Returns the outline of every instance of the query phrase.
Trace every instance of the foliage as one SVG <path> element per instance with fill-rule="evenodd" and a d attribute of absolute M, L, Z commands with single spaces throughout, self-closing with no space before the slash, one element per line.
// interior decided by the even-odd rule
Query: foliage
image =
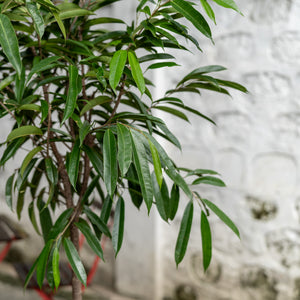
<path fill-rule="evenodd" d="M 106 6 L 114 5 L 119 0 L 88 0 L 57 2 L 46 0 L 1 0 L 0 31 L 1 80 L 0 85 L 0 118 L 14 119 L 14 125 L 2 145 L 5 149 L 0 161 L 2 167 L 21 149 L 26 149 L 27 153 L 17 170 L 8 178 L 5 190 L 7 204 L 21 218 L 25 197 L 31 196 L 28 211 L 34 230 L 43 236 L 45 245 L 27 277 L 27 284 L 36 269 L 38 284 L 42 285 L 46 273 L 49 285 L 54 289 L 60 284 L 59 263 L 59 251 L 63 248 L 76 277 L 85 285 L 86 274 L 78 252 L 78 230 L 84 235 L 93 251 L 99 256 L 104 257 L 100 242 L 103 234 L 111 238 L 116 256 L 122 245 L 126 202 L 131 200 L 138 209 L 144 202 L 148 211 L 155 205 L 163 221 L 169 222 L 175 218 L 180 199 L 187 200 L 175 249 L 175 260 L 177 265 L 182 261 L 187 248 L 195 206 L 201 210 L 201 227 L 204 269 L 208 268 L 211 258 L 211 235 L 208 219 L 210 209 L 238 235 L 238 230 L 231 220 L 213 203 L 200 197 L 193 189 L 196 185 L 209 184 L 215 186 L 226 186 L 216 172 L 210 170 L 178 168 L 156 138 L 160 137 L 181 149 L 180 143 L 162 119 L 154 116 L 158 109 L 188 122 L 187 112 L 215 123 L 197 110 L 186 105 L 179 96 L 181 92 L 199 94 L 202 89 L 229 95 L 228 87 L 247 93 L 245 88 L 239 84 L 214 77 L 211 73 L 225 71 L 223 67 L 214 65 L 197 68 L 181 79 L 175 88 L 167 91 L 163 98 L 154 99 L 151 93 L 153 83 L 146 77 L 154 69 L 177 66 L 176 59 L 168 50 L 190 51 L 190 43 L 201 51 L 197 38 L 189 34 L 189 26 L 194 27 L 206 38 L 212 39 L 210 27 L 200 11 L 204 10 L 209 18 L 216 22 L 211 3 L 239 11 L 233 0 L 201 0 L 201 8 L 196 1 L 174 0 L 140 0 L 136 9 L 137 19 L 129 25 L 120 19 L 96 15 Z M 107 223 L 114 209 L 114 225 L 111 233 Z M 66 208 L 58 217 L 55 211 L 60 207 Z M 173 183 L 169 193 L 166 178 Z M 127 189 L 130 195 L 123 200 L 123 194 Z M 101 207 L 100 217 L 96 212 L 96 207 Z"/>

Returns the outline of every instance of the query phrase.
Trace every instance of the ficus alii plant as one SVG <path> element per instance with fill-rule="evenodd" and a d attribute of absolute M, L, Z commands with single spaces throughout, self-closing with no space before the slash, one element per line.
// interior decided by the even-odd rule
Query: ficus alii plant
<path fill-rule="evenodd" d="M 151 92 L 153 84 L 148 77 L 152 71 L 161 68 L 178 66 L 175 57 L 167 51 L 201 51 L 198 39 L 189 33 L 191 28 L 212 41 L 211 30 L 203 14 L 215 21 L 212 3 L 240 12 L 234 0 L 137 0 L 136 20 L 129 24 L 118 18 L 98 16 L 104 7 L 112 5 L 118 10 L 118 0 L 80 0 L 68 1 L 34 0 L 0 0 L 0 118 L 14 121 L 11 130 L 1 145 L 3 149 L 0 165 L 5 167 L 21 148 L 26 154 L 20 161 L 19 168 L 6 180 L 5 195 L 7 204 L 20 218 L 25 206 L 28 212 L 33 228 L 44 238 L 44 246 L 28 274 L 25 287 L 36 270 L 39 287 L 46 279 L 53 290 L 60 286 L 59 260 L 61 251 L 65 251 L 66 256 L 73 271 L 72 287 L 74 300 L 81 299 L 81 286 L 86 284 L 86 272 L 79 254 L 79 232 L 83 234 L 92 250 L 103 259 L 103 252 L 100 242 L 104 234 L 111 239 L 116 256 L 122 245 L 126 202 L 131 201 L 138 208 L 144 204 L 149 212 L 154 207 L 164 221 L 169 222 L 175 218 L 180 199 L 186 203 L 175 248 L 175 261 L 178 266 L 186 252 L 193 219 L 194 208 L 201 211 L 200 225 L 204 269 L 208 268 L 212 255 L 211 234 L 208 218 L 210 210 L 214 213 L 239 236 L 238 229 L 225 213 L 209 200 L 202 198 L 193 188 L 198 185 L 226 186 L 215 171 L 197 168 L 193 170 L 176 165 L 164 149 L 160 141 L 165 140 L 180 149 L 180 142 L 156 113 L 162 111 L 174 117 L 188 121 L 188 114 L 193 114 L 214 124 L 212 120 L 194 108 L 186 105 L 180 96 L 189 93 L 197 100 L 202 89 L 229 95 L 228 88 L 246 92 L 246 88 L 236 83 L 215 77 L 212 73 L 224 71 L 224 67 L 215 65 L 199 66 L 184 76 L 173 89 L 166 91 L 164 97 L 155 100 Z M 107 224 L 111 214 L 114 220 L 112 229 Z M 109 30 L 107 24 L 113 24 L 113 30 Z"/>

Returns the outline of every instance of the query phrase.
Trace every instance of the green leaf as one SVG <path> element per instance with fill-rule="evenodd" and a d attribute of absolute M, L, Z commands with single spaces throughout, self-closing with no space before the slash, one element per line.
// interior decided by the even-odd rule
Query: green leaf
<path fill-rule="evenodd" d="M 1 158 L 0 162 L 0 166 L 2 166 L 19 150 L 21 146 L 25 141 L 27 139 L 23 138 L 17 138 L 15 139 L 7 145 L 7 147 L 4 152 Z"/>
<path fill-rule="evenodd" d="M 87 242 L 91 248 L 95 253 L 98 257 L 100 257 L 104 262 L 103 251 L 100 244 L 98 239 L 97 238 L 93 233 L 88 225 L 85 221 L 81 219 L 80 222 L 75 223 L 75 224 L 85 237 Z"/>
<path fill-rule="evenodd" d="M 1 91 L 6 87 L 10 85 L 14 80 L 14 76 L 9 76 L 5 77 L 2 81 L 1 79 L 0 86 L 0 91 Z"/>
<path fill-rule="evenodd" d="M 77 83 L 78 79 L 78 71 L 77 67 L 73 65 L 69 65 L 69 87 L 67 97 L 66 104 L 64 112 L 63 119 L 61 123 L 62 124 L 72 115 L 76 106 L 77 99 L 78 93 L 78 87 Z"/>
<path fill-rule="evenodd" d="M 44 149 L 40 146 L 37 147 L 33 149 L 28 153 L 23 161 L 23 162 L 21 166 L 20 171 L 21 176 L 23 176 L 25 170 L 28 165 L 33 158 L 36 154 L 43 150 Z"/>
<path fill-rule="evenodd" d="M 19 48 L 18 41 L 13 27 L 11 23 L 9 18 L 6 15 L 0 14 L 0 43 L 2 47 L 3 51 L 11 64 L 12 64 L 20 78 L 22 70 L 22 65 Z"/>
<path fill-rule="evenodd" d="M 91 222 L 93 224 L 104 234 L 110 238 L 112 237 L 110 232 L 105 222 L 92 211 L 88 206 L 84 206 L 84 212 L 87 216 Z"/>
<path fill-rule="evenodd" d="M 41 235 L 37 222 L 35 214 L 34 206 L 34 202 L 33 201 L 29 204 L 28 209 L 28 214 L 31 222 L 34 228 L 38 235 Z"/>
<path fill-rule="evenodd" d="M 45 275 L 46 268 L 48 260 L 49 254 L 51 250 L 53 242 L 52 240 L 49 240 L 46 244 L 41 253 L 38 259 L 36 275 L 37 277 L 37 282 L 39 286 L 40 290 L 42 288 Z"/>
<path fill-rule="evenodd" d="M 85 151 L 88 156 L 93 166 L 99 175 L 103 176 L 103 164 L 98 152 L 92 148 L 89 147 L 85 145 L 83 145 L 83 150 Z"/>
<path fill-rule="evenodd" d="M 139 63 L 141 63 L 153 60 L 162 59 L 174 59 L 175 57 L 170 54 L 166 53 L 157 53 L 155 54 L 150 54 L 143 56 L 138 59 L 139 61 Z"/>
<path fill-rule="evenodd" d="M 200 0 L 201 3 L 206 13 L 211 20 L 216 24 L 215 16 L 214 12 L 211 7 L 208 3 L 207 0 Z"/>
<path fill-rule="evenodd" d="M 87 202 L 89 197 L 94 190 L 95 188 L 99 183 L 100 176 L 98 175 L 96 175 L 88 185 L 88 186 L 85 193 L 84 194 L 81 200 L 81 205 L 83 205 Z"/>
<path fill-rule="evenodd" d="M 46 174 L 49 181 L 53 184 L 57 184 L 58 178 L 58 171 L 54 164 L 52 159 L 50 157 L 46 157 L 45 160 Z"/>
<path fill-rule="evenodd" d="M 27 125 L 15 129 L 12 131 L 10 133 L 7 138 L 7 142 L 11 141 L 15 139 L 23 136 L 34 135 L 43 135 L 43 134 L 42 130 L 37 127 L 31 125 Z"/>
<path fill-rule="evenodd" d="M 175 184 L 173 184 L 171 192 L 169 212 L 169 216 L 170 220 L 173 220 L 175 218 L 178 208 L 179 203 L 180 195 L 179 187 Z"/>
<path fill-rule="evenodd" d="M 114 135 L 110 129 L 107 129 L 104 135 L 103 142 L 103 154 L 104 176 L 104 182 L 106 186 L 107 190 L 111 197 L 112 197 L 115 191 L 118 177 L 117 155 L 116 141 Z"/>
<path fill-rule="evenodd" d="M 22 102 L 23 94 L 24 96 L 25 84 L 26 75 L 25 73 L 25 69 L 23 66 L 21 72 L 20 76 L 16 76 L 15 81 L 15 91 L 16 99 L 19 104 Z"/>
<path fill-rule="evenodd" d="M 203 266 L 205 271 L 207 270 L 210 264 L 212 255 L 212 242 L 210 226 L 205 213 L 202 210 L 201 212 L 201 228 L 202 246 Z"/>
<path fill-rule="evenodd" d="M 60 13 L 59 12 L 59 16 L 61 20 L 77 17 L 89 15 L 93 15 L 94 13 L 88 10 L 80 8 L 73 8 L 72 10 L 64 11 Z"/>
<path fill-rule="evenodd" d="M 163 177 L 161 163 L 158 152 L 156 148 L 152 142 L 148 139 L 148 142 L 149 144 L 152 157 L 155 174 L 157 183 L 158 183 L 159 187 L 161 187 L 163 181 Z"/>
<path fill-rule="evenodd" d="M 41 39 L 43 35 L 44 34 L 45 26 L 43 18 L 40 13 L 39 9 L 37 8 L 36 3 L 34 3 L 30 2 L 32 3 L 27 3 L 26 6 L 34 22 L 35 28 Z"/>
<path fill-rule="evenodd" d="M 52 261 L 52 266 L 53 274 L 54 284 L 57 290 L 58 286 L 59 288 L 60 283 L 60 279 L 59 262 L 59 250 L 56 244 L 53 254 Z"/>
<path fill-rule="evenodd" d="M 115 210 L 114 221 L 112 233 L 112 243 L 115 253 L 116 257 L 122 245 L 124 230 L 125 207 L 125 206 L 123 197 L 119 197 Z"/>
<path fill-rule="evenodd" d="M 58 235 L 63 232 L 63 231 L 67 225 L 72 214 L 74 210 L 73 208 L 69 208 L 62 212 L 60 216 L 57 219 L 54 225 L 50 228 L 48 236 L 48 239 L 57 239 Z"/>
<path fill-rule="evenodd" d="M 168 67 L 181 66 L 174 62 L 162 62 L 160 63 L 155 63 L 150 65 L 147 69 L 156 69 L 166 67 Z"/>
<path fill-rule="evenodd" d="M 238 13 L 242 14 L 241 12 L 234 1 L 232 0 L 212 0 L 219 5 L 224 7 L 226 8 L 230 8 L 238 12 Z"/>
<path fill-rule="evenodd" d="M 98 96 L 98 97 L 94 99 L 87 102 L 87 103 L 82 109 L 80 113 L 80 116 L 84 115 L 86 112 L 98 105 L 100 106 L 105 103 L 111 102 L 112 100 L 112 98 L 107 96 Z"/>
<path fill-rule="evenodd" d="M 119 50 L 115 52 L 111 60 L 110 65 L 109 82 L 113 90 L 115 91 L 116 88 L 120 81 L 127 59 L 127 51 L 125 50 Z"/>
<path fill-rule="evenodd" d="M 125 176 L 127 172 L 132 161 L 132 146 L 130 132 L 127 128 L 127 127 L 119 123 L 117 125 L 118 149 L 118 161 L 120 170 L 123 177 Z"/>
<path fill-rule="evenodd" d="M 169 3 L 173 6 L 174 9 L 180 13 L 196 27 L 202 34 L 211 39 L 212 38 L 211 33 L 209 26 L 204 18 L 189 2 L 182 0 L 173 0 Z"/>
<path fill-rule="evenodd" d="M 175 251 L 175 261 L 177 265 L 181 262 L 185 255 L 190 235 L 191 228 L 193 219 L 193 203 L 191 200 L 187 205 L 184 212 L 181 222 L 180 228 L 176 244 Z"/>
<path fill-rule="evenodd" d="M 149 213 L 151 208 L 153 199 L 152 182 L 146 153 L 144 145 L 139 133 L 138 134 L 135 130 L 131 130 L 132 143 L 133 147 L 133 153 L 134 163 L 138 176 L 139 182 L 144 200 L 146 204 Z"/>
<path fill-rule="evenodd" d="M 156 106 L 153 108 L 158 109 L 164 111 L 180 118 L 188 122 L 189 122 L 189 120 L 187 116 L 182 112 L 176 109 L 170 107 L 164 106 Z"/>
<path fill-rule="evenodd" d="M 72 150 L 70 154 L 70 157 L 68 161 L 67 168 L 67 172 L 71 183 L 75 190 L 76 190 L 76 185 L 78 176 L 80 159 L 80 155 L 79 138 L 75 143 Z"/>
<path fill-rule="evenodd" d="M 169 210 L 169 199 L 168 190 L 165 181 L 163 181 L 164 185 L 160 187 L 157 182 L 157 180 L 155 174 L 156 173 L 152 173 L 152 179 L 153 191 L 156 202 L 156 206 L 159 213 L 161 217 L 164 221 L 168 222 Z"/>
<path fill-rule="evenodd" d="M 192 184 L 194 185 L 204 183 L 202 184 L 207 184 L 221 187 L 225 187 L 226 186 L 224 182 L 220 179 L 212 176 L 205 176 L 195 179 Z"/>
<path fill-rule="evenodd" d="M 137 85 L 137 86 L 141 93 L 142 94 L 144 93 L 146 88 L 145 85 L 145 80 L 140 65 L 136 56 L 134 52 L 130 51 L 128 53 L 128 58 L 131 69 L 132 74 L 133 78 Z"/>
<path fill-rule="evenodd" d="M 215 171 L 207 169 L 199 169 L 191 170 L 187 169 L 187 173 L 188 172 L 186 176 L 194 176 L 192 175 L 202 176 L 204 174 L 218 175 L 219 174 Z"/>
<path fill-rule="evenodd" d="M 80 128 L 79 132 L 80 146 L 81 147 L 83 143 L 85 138 L 90 131 L 91 126 L 89 122 L 88 121 L 84 121 L 84 122 Z"/>
<path fill-rule="evenodd" d="M 224 222 L 240 239 L 240 234 L 238 229 L 236 226 L 229 217 L 214 204 L 210 201 L 206 199 L 201 199 L 207 206 L 208 207 Z"/>
<path fill-rule="evenodd" d="M 66 30 L 64 25 L 60 17 L 59 13 L 52 11 L 53 16 L 54 16 L 61 31 L 63 35 L 65 40 L 66 40 Z"/>
<path fill-rule="evenodd" d="M 81 282 L 85 287 L 86 285 L 87 277 L 86 272 L 83 265 L 81 261 L 78 253 L 74 245 L 68 238 L 64 238 L 63 241 L 63 243 L 66 255 L 71 266 L 76 276 Z"/>
<path fill-rule="evenodd" d="M 47 102 L 48 101 L 42 100 L 40 100 L 41 104 L 41 112 L 42 114 L 40 124 L 42 124 L 44 122 L 48 115 L 49 110 L 49 106 Z"/>
<path fill-rule="evenodd" d="M 50 65 L 55 62 L 61 57 L 57 56 L 51 56 L 53 57 L 49 57 L 42 60 L 33 66 L 30 72 L 27 77 L 27 83 L 31 79 L 34 74 L 41 72 L 47 69 L 48 69 L 49 65 Z"/>
<path fill-rule="evenodd" d="M 38 206 L 40 219 L 40 223 L 44 240 L 45 244 L 48 240 L 49 233 L 53 225 L 52 222 L 51 216 L 48 207 L 45 207 L 45 203 L 41 200 L 42 195 L 40 195 L 38 201 Z"/>
<path fill-rule="evenodd" d="M 14 172 L 8 179 L 6 183 L 5 192 L 5 193 L 6 202 L 8 206 L 12 211 L 13 209 L 12 202 L 12 198 L 13 182 L 15 174 Z"/>
<path fill-rule="evenodd" d="M 110 216 L 113 202 L 111 198 L 108 196 L 107 196 L 104 201 L 103 206 L 101 210 L 100 218 L 106 225 Z"/>

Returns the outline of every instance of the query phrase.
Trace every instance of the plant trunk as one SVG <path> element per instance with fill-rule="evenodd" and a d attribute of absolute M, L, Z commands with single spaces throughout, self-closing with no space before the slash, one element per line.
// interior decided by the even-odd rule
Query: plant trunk
<path fill-rule="evenodd" d="M 72 300 L 82 300 L 81 282 L 80 281 L 76 276 L 74 272 L 72 272 Z M 78 229 L 72 221 L 72 223 L 70 227 L 71 240 L 75 246 L 78 252 L 79 252 L 79 233 Z"/>

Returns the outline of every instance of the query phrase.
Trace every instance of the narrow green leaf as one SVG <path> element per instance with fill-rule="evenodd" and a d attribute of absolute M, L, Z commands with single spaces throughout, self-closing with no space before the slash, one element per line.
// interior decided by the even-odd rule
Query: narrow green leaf
<path fill-rule="evenodd" d="M 88 111 L 96 106 L 100 106 L 105 103 L 111 102 L 112 100 L 112 98 L 107 96 L 98 96 L 98 97 L 94 99 L 87 102 L 87 103 L 82 109 L 80 113 L 81 116 L 85 114 Z"/>
<path fill-rule="evenodd" d="M 33 158 L 36 154 L 43 150 L 44 149 L 40 146 L 37 147 L 33 149 L 28 153 L 23 161 L 23 162 L 21 166 L 20 171 L 21 176 L 23 176 L 25 170 L 28 165 Z"/>
<path fill-rule="evenodd" d="M 41 107 L 39 105 L 35 104 L 26 104 L 22 105 L 17 109 L 21 111 L 24 110 L 35 111 L 39 112 L 41 111 Z"/>
<path fill-rule="evenodd" d="M 131 198 L 132 203 L 139 209 L 143 201 L 143 198 L 141 188 L 139 182 L 138 175 L 135 167 L 132 163 L 126 175 L 128 182 L 129 193 Z"/>
<path fill-rule="evenodd" d="M 181 262 L 185 255 L 190 235 L 191 228 L 193 219 L 193 203 L 191 200 L 187 205 L 184 212 L 181 222 L 180 228 L 176 244 L 175 251 L 175 261 L 177 265 Z"/>
<path fill-rule="evenodd" d="M 15 174 L 14 172 L 8 179 L 6 183 L 5 192 L 5 193 L 6 202 L 8 206 L 12 211 L 13 209 L 12 202 L 12 198 L 13 182 Z"/>
<path fill-rule="evenodd" d="M 87 202 L 89 197 L 92 193 L 99 183 L 100 176 L 98 175 L 96 175 L 89 184 L 81 200 L 81 205 L 83 205 Z"/>
<path fill-rule="evenodd" d="M 84 212 L 87 216 L 91 222 L 93 224 L 104 234 L 110 238 L 112 237 L 110 232 L 106 224 L 103 219 L 102 219 L 95 214 L 88 206 L 84 206 Z"/>
<path fill-rule="evenodd" d="M 156 106 L 153 108 L 161 110 L 178 117 L 188 122 L 189 122 L 189 120 L 187 116 L 182 112 L 176 109 L 166 106 Z"/>
<path fill-rule="evenodd" d="M 46 58 L 42 60 L 33 66 L 30 72 L 27 77 L 27 82 L 29 82 L 33 75 L 37 73 L 41 72 L 47 69 L 48 69 L 49 65 L 50 65 L 55 62 L 61 57 L 58 56 L 53 56 Z"/>
<path fill-rule="evenodd" d="M 169 208 L 169 195 L 168 195 L 166 183 L 164 181 L 164 186 L 159 186 L 154 172 L 151 176 L 152 178 L 153 193 L 155 198 L 156 204 L 157 209 L 161 217 L 164 221 L 168 222 Z"/>
<path fill-rule="evenodd" d="M 127 59 L 127 51 L 125 50 L 119 50 L 115 52 L 111 60 L 110 65 L 109 82 L 113 90 L 115 91 L 116 88 L 120 81 Z"/>
<path fill-rule="evenodd" d="M 166 67 L 168 67 L 181 66 L 174 62 L 162 62 L 160 63 L 155 63 L 150 65 L 147 69 L 156 69 Z"/>
<path fill-rule="evenodd" d="M 139 182 L 144 200 L 146 204 L 149 213 L 152 205 L 153 197 L 152 182 L 146 153 L 145 148 L 141 139 L 140 134 L 135 131 L 136 130 L 131 130 L 132 143 L 133 147 L 133 153 L 134 163 L 138 176 Z"/>
<path fill-rule="evenodd" d="M 97 238 L 93 233 L 88 225 L 85 221 L 81 219 L 80 222 L 75 223 L 75 224 L 85 237 L 87 242 L 91 248 L 95 253 L 98 257 L 100 257 L 104 262 L 103 251 L 100 244 L 98 239 Z"/>
<path fill-rule="evenodd" d="M 118 149 L 118 161 L 121 173 L 123 177 L 124 177 L 127 172 L 132 161 L 132 145 L 130 133 L 129 129 L 125 126 L 119 123 L 117 125 Z"/>
<path fill-rule="evenodd" d="M 148 139 L 148 142 L 149 144 L 152 157 L 154 169 L 156 177 L 157 182 L 159 186 L 160 188 L 161 186 L 163 181 L 163 177 L 161 163 L 158 152 L 156 148 L 152 142 Z"/>
<path fill-rule="evenodd" d="M 39 211 L 40 223 L 44 240 L 45 243 L 47 243 L 48 239 L 49 233 L 52 227 L 53 226 L 51 217 L 50 212 L 48 207 L 45 207 L 45 204 L 43 200 L 42 202 L 41 196 L 42 198 L 42 194 L 41 194 L 38 199 L 38 207 Z"/>
<path fill-rule="evenodd" d="M 78 88 L 77 84 L 78 78 L 78 71 L 77 67 L 73 65 L 69 65 L 69 87 L 67 96 L 66 105 L 63 117 L 63 119 L 61 123 L 62 124 L 72 115 L 76 106 L 77 99 L 78 93 Z"/>
<path fill-rule="evenodd" d="M 41 39 L 43 35 L 44 34 L 45 26 L 43 18 L 40 13 L 39 9 L 37 7 L 36 3 L 30 2 L 32 3 L 27 3 L 26 6 L 34 22 L 35 28 Z"/>
<path fill-rule="evenodd" d="M 21 138 L 17 138 L 15 139 L 7 145 L 7 148 L 5 149 L 0 161 L 0 166 L 2 166 L 12 157 L 13 157 L 15 153 L 19 150 L 22 144 L 24 143 L 26 139 L 22 137 Z"/>
<path fill-rule="evenodd" d="M 107 129 L 104 135 L 103 142 L 103 154 L 104 176 L 104 182 L 106 186 L 107 190 L 111 197 L 112 197 L 115 191 L 117 182 L 118 175 L 117 158 L 117 152 L 115 136 L 114 135 L 110 129 Z"/>
<path fill-rule="evenodd" d="M 52 265 L 53 275 L 54 283 L 56 290 L 59 287 L 60 283 L 60 278 L 59 261 L 59 250 L 56 244 L 53 254 L 52 261 Z"/>
<path fill-rule="evenodd" d="M 72 150 L 70 154 L 70 157 L 67 166 L 67 172 L 71 183 L 75 190 L 76 190 L 76 185 L 78 176 L 80 159 L 80 155 L 79 138 L 75 143 Z"/>
<path fill-rule="evenodd" d="M 210 264 L 212 255 L 212 242 L 210 226 L 205 213 L 202 210 L 201 213 L 201 229 L 202 245 L 202 249 L 203 263 L 204 271 L 206 271 Z"/>
<path fill-rule="evenodd" d="M 85 121 L 80 128 L 79 132 L 80 146 L 81 147 L 83 143 L 85 138 L 90 131 L 91 126 L 89 122 L 87 121 Z"/>
<path fill-rule="evenodd" d="M 33 201 L 29 204 L 28 209 L 28 214 L 31 222 L 34 228 L 38 235 L 41 235 L 37 222 L 34 208 L 34 203 Z"/>
<path fill-rule="evenodd" d="M 219 5 L 225 7 L 225 8 L 229 8 L 234 10 L 241 14 L 242 14 L 241 12 L 234 1 L 232 0 L 212 0 L 215 2 Z"/>
<path fill-rule="evenodd" d="M 98 174 L 102 176 L 103 174 L 103 163 L 99 152 L 85 145 L 83 145 L 83 150 L 85 151 L 88 156 L 93 166 Z"/>
<path fill-rule="evenodd" d="M 131 69 L 132 74 L 133 78 L 136 83 L 138 88 L 142 95 L 144 93 L 146 88 L 145 85 L 145 80 L 139 63 L 135 53 L 131 51 L 129 51 L 128 54 L 128 58 Z"/>
<path fill-rule="evenodd" d="M 112 243 L 115 253 L 116 257 L 122 245 L 124 232 L 124 228 L 125 208 L 124 199 L 121 197 L 119 197 L 115 210 L 114 221 L 112 233 Z"/>
<path fill-rule="evenodd" d="M 188 172 L 186 176 L 192 176 L 194 175 L 201 176 L 205 174 L 217 175 L 220 174 L 215 171 L 207 169 L 196 169 L 194 170 L 187 170 L 187 172 Z"/>
<path fill-rule="evenodd" d="M 61 31 L 63 35 L 65 40 L 66 40 L 66 30 L 64 25 L 60 17 L 59 13 L 52 11 L 53 16 L 54 16 Z"/>
<path fill-rule="evenodd" d="M 1 79 L 0 86 L 0 91 L 4 89 L 6 87 L 10 85 L 14 80 L 14 76 L 9 76 L 5 77 L 2 81 Z"/>
<path fill-rule="evenodd" d="M 41 113 L 42 113 L 40 125 L 41 124 L 44 122 L 48 115 L 49 110 L 49 106 L 47 102 L 48 101 L 42 100 L 40 100 L 41 104 Z"/>
<path fill-rule="evenodd" d="M 166 53 L 157 53 L 155 54 L 150 54 L 143 56 L 138 59 L 139 61 L 139 63 L 141 63 L 153 60 L 162 59 L 174 59 L 175 57 L 170 54 Z"/>
<path fill-rule="evenodd" d="M 36 275 L 37 277 L 37 282 L 39 286 L 40 290 L 42 288 L 45 275 L 46 268 L 50 251 L 52 247 L 53 241 L 51 240 L 49 240 L 46 244 L 41 253 L 38 259 Z"/>
<path fill-rule="evenodd" d="M 179 187 L 175 184 L 173 184 L 171 192 L 170 202 L 169 215 L 170 220 L 173 220 L 175 218 L 178 208 L 179 203 L 180 195 Z"/>
<path fill-rule="evenodd" d="M 93 15 L 94 13 L 88 10 L 80 8 L 74 8 L 71 10 L 59 12 L 59 16 L 61 20 L 72 18 L 83 16 L 89 15 Z"/>
<path fill-rule="evenodd" d="M 236 226 L 228 216 L 214 204 L 210 201 L 206 199 L 201 199 L 222 221 L 240 238 L 240 234 L 238 229 Z"/>
<path fill-rule="evenodd" d="M 54 164 L 52 159 L 50 157 L 46 157 L 45 160 L 46 174 L 49 181 L 53 184 L 57 184 L 58 178 L 58 171 Z"/>
<path fill-rule="evenodd" d="M 43 134 L 42 130 L 37 127 L 31 125 L 28 125 L 24 126 L 17 128 L 10 132 L 10 133 L 7 138 L 7 142 L 23 136 L 34 135 L 43 135 Z"/>
<path fill-rule="evenodd" d="M 57 219 L 54 225 L 50 228 L 48 236 L 48 239 L 57 239 L 58 235 L 65 230 L 66 227 L 72 214 L 74 210 L 73 208 L 69 208 L 62 212 L 60 216 Z"/>
<path fill-rule="evenodd" d="M 113 203 L 112 199 L 108 196 L 107 196 L 104 201 L 103 206 L 101 210 L 100 218 L 106 225 L 111 214 L 112 205 Z"/>
<path fill-rule="evenodd" d="M 25 72 L 25 68 L 23 66 L 21 72 L 20 76 L 16 76 L 15 81 L 15 91 L 16 99 L 18 103 L 18 104 L 22 103 L 23 95 L 24 95 L 25 85 L 26 76 Z"/>
<path fill-rule="evenodd" d="M 208 4 L 207 0 L 200 0 L 201 3 L 206 13 L 211 20 L 216 24 L 215 15 L 213 10 L 209 4 Z"/>
<path fill-rule="evenodd" d="M 209 26 L 204 18 L 189 2 L 182 0 L 173 0 L 169 3 L 173 6 L 174 9 L 180 13 L 196 27 L 202 34 L 211 39 L 212 38 L 211 33 Z"/>
<path fill-rule="evenodd" d="M 22 65 L 19 48 L 18 41 L 13 27 L 11 23 L 9 18 L 6 15 L 0 14 L 0 43 L 2 47 L 3 51 L 11 64 L 12 64 L 20 78 L 22 70 Z"/>
<path fill-rule="evenodd" d="M 192 182 L 193 185 L 200 184 L 207 184 L 221 187 L 225 187 L 226 186 L 224 182 L 220 179 L 212 176 L 205 176 L 198 178 Z"/>
<path fill-rule="evenodd" d="M 80 258 L 78 253 L 74 245 L 68 238 L 64 238 L 63 241 L 63 243 L 66 255 L 74 273 L 84 286 L 86 286 L 87 277 L 86 272 Z"/>

